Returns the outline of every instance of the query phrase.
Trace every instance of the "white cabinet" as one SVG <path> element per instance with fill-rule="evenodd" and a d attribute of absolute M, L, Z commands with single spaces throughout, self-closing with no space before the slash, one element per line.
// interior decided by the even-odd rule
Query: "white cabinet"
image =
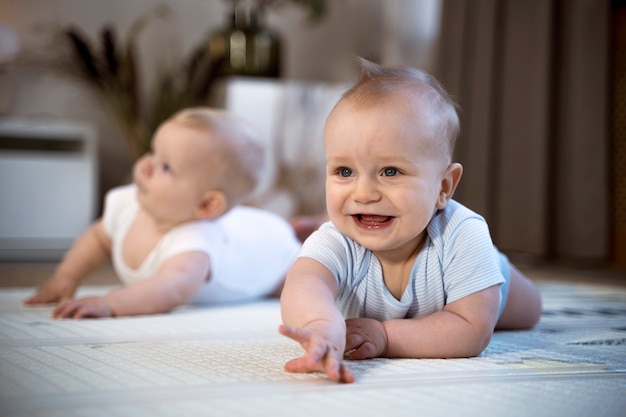
<path fill-rule="evenodd" d="M 9 261 L 58 260 L 69 247 L 73 241 L 95 218 L 98 191 L 97 182 L 97 147 L 95 130 L 87 124 L 71 122 L 34 120 L 30 119 L 0 119 L 0 260 Z"/>

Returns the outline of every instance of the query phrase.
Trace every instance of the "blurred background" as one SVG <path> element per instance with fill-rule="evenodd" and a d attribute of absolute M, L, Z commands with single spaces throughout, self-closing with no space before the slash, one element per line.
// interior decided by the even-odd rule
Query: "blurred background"
<path fill-rule="evenodd" d="M 486 217 L 496 244 L 518 262 L 617 268 L 626 268 L 626 11 L 622 0 L 142 0 L 0 0 L 0 260 L 55 260 L 81 230 L 100 213 L 104 193 L 112 187 L 129 182 L 132 163 L 144 150 L 149 136 L 160 120 L 184 105 L 208 104 L 230 109 L 255 123 L 268 150 L 269 171 L 253 202 L 287 217 L 324 211 L 322 130 L 324 119 L 341 93 L 358 76 L 357 55 L 387 65 L 412 65 L 428 70 L 440 79 L 461 106 L 462 131 L 455 156 L 466 168 L 455 198 Z"/>

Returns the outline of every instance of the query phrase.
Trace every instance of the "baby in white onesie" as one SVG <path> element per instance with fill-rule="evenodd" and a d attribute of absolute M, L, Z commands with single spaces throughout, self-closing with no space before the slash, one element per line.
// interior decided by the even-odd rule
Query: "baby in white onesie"
<path fill-rule="evenodd" d="M 254 137 L 254 133 L 244 122 L 225 112 L 207 108 L 192 108 L 178 112 L 159 127 L 152 140 L 152 151 L 137 161 L 134 168 L 134 184 L 113 189 L 106 196 L 104 214 L 76 240 L 50 279 L 24 302 L 29 305 L 58 302 L 52 316 L 58 318 L 107 317 L 162 313 L 189 302 L 207 303 L 238 302 L 275 294 L 280 290 L 284 277 L 300 248 L 300 243 L 288 222 L 274 213 L 239 205 L 255 189 L 263 170 L 263 150 Z M 81 280 L 110 259 L 124 286 L 101 296 L 73 298 Z"/>

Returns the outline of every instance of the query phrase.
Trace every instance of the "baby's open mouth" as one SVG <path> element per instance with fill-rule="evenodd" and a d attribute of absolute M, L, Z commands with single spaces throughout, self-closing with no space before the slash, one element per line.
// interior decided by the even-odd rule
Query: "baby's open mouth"
<path fill-rule="evenodd" d="M 395 218 L 391 216 L 378 215 L 370 214 L 358 214 L 353 216 L 358 223 L 367 228 L 372 229 L 377 229 L 383 227 L 391 222 Z"/>

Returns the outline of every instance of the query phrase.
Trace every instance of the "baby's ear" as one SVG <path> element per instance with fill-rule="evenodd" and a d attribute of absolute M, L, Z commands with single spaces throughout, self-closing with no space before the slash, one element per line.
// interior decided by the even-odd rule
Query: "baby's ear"
<path fill-rule="evenodd" d="M 437 202 L 436 206 L 438 209 L 442 209 L 446 207 L 447 203 L 452 197 L 459 183 L 463 170 L 462 165 L 458 163 L 453 163 L 448 166 L 442 178 L 440 193 Z"/>
<path fill-rule="evenodd" d="M 210 219 L 218 217 L 226 211 L 227 207 L 227 197 L 221 190 L 211 190 L 206 192 L 201 202 L 195 210 L 196 217 L 199 219 Z"/>

